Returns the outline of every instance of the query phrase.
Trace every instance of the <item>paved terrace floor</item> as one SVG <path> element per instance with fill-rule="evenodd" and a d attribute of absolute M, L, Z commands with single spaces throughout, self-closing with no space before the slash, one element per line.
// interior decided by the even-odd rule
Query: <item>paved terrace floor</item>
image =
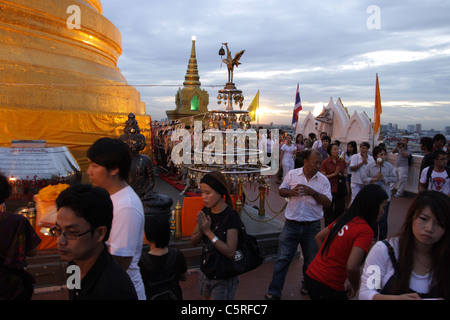
<path fill-rule="evenodd" d="M 240 281 L 235 300 L 262 300 L 267 290 L 271 280 L 273 271 L 274 259 L 267 260 L 257 269 L 240 276 Z M 282 300 L 309 300 L 309 297 L 300 294 L 301 282 L 303 277 L 301 271 L 303 260 L 300 249 L 299 254 L 293 261 L 288 272 L 282 295 Z M 413 198 L 411 197 L 406 197 L 402 198 L 392 198 L 390 206 L 388 221 L 389 231 L 389 236 L 394 235 L 400 229 Z M 189 270 L 187 281 L 181 283 L 184 300 L 200 300 L 204 299 L 198 293 L 198 269 L 194 268 Z M 49 288 L 42 290 L 37 290 L 32 300 L 67 300 L 67 291 L 56 287 L 56 291 L 49 291 Z M 179 191 L 174 188 L 162 180 L 158 178 L 156 182 L 155 191 L 171 196 L 174 200 L 174 206 L 179 199 L 181 204 L 183 197 L 179 195 Z M 276 184 L 273 177 L 269 193 L 270 205 L 276 212 L 283 207 L 285 200 L 278 195 L 279 184 Z M 258 193 L 257 189 L 247 185 L 246 190 L 249 199 L 255 199 Z M 275 218 L 282 223 L 284 222 L 284 214 L 282 213 Z M 269 207 L 266 205 L 266 218 L 271 216 Z M 248 206 L 259 205 L 259 200 L 255 203 L 247 203 Z"/>

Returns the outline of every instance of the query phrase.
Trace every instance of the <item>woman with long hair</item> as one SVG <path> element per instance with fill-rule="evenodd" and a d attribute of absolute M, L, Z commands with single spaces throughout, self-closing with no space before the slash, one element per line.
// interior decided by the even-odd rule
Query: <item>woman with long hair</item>
<path fill-rule="evenodd" d="M 427 190 L 419 193 L 411 205 L 398 236 L 376 243 L 371 250 L 366 260 L 361 281 L 359 298 L 363 300 L 406 300 L 426 298 L 450 299 L 450 197 L 439 192 Z"/>
<path fill-rule="evenodd" d="M 298 168 L 303 167 L 303 161 L 305 149 L 307 147 L 305 147 L 303 135 L 300 133 L 296 135 L 296 138 L 294 143 L 295 149 L 295 163 L 294 167 L 295 169 Z"/>
<path fill-rule="evenodd" d="M 374 232 L 373 228 L 383 213 L 388 197 L 385 191 L 378 185 L 371 184 L 363 187 L 357 195 L 349 209 L 337 220 L 321 231 L 316 236 L 316 241 L 320 249 L 313 261 L 309 264 L 305 277 L 308 285 L 310 298 L 314 300 L 346 300 L 354 297 L 359 286 L 360 276 L 360 268 L 371 246 Z M 348 278 L 349 284 L 345 288 L 345 283 Z"/>
<path fill-rule="evenodd" d="M 197 215 L 197 225 L 191 237 L 191 245 L 196 246 L 203 242 L 203 253 L 206 254 L 213 252 L 220 254 L 231 260 L 234 259 L 238 242 L 238 238 L 239 230 L 243 224 L 238 214 L 233 208 L 229 190 L 229 186 L 226 178 L 220 171 L 213 171 L 204 175 L 200 181 L 200 187 L 205 207 Z M 220 300 L 232 300 L 237 290 L 238 280 L 237 276 L 217 279 L 209 274 L 209 278 L 204 272 L 204 266 L 202 263 L 199 278 L 199 286 L 200 294 L 207 299 Z"/>

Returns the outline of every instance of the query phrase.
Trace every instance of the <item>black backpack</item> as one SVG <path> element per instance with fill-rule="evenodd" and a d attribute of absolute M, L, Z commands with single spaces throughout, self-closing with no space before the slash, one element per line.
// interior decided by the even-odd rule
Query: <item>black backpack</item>
<path fill-rule="evenodd" d="M 431 176 L 434 169 L 434 165 L 428 166 L 427 177 L 425 184 L 425 189 L 428 189 L 429 183 L 431 180 Z M 445 179 L 450 179 L 450 167 L 446 166 L 445 168 L 447 173 L 447 178 Z"/>
<path fill-rule="evenodd" d="M 178 281 L 175 269 L 177 254 L 177 249 L 173 248 L 167 248 L 169 249 L 167 258 L 165 264 L 161 267 L 157 267 L 153 262 L 147 251 L 143 251 L 139 263 L 139 265 L 145 289 L 147 300 L 178 300 L 177 293 Z"/>
<path fill-rule="evenodd" d="M 413 158 L 411 154 L 408 156 L 408 166 L 412 166 L 411 165 L 413 161 Z"/>

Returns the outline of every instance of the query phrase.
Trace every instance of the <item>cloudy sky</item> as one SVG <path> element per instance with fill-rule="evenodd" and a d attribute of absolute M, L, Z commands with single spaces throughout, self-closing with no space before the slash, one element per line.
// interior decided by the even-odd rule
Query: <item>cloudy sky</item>
<path fill-rule="evenodd" d="M 406 1 L 357 0 L 325 1 L 279 0 L 193 0 L 189 1 L 171 0 L 102 0 L 103 15 L 115 24 L 122 34 L 123 53 L 117 64 L 131 85 L 159 85 L 154 87 L 138 87 L 149 115 L 155 120 L 166 118 L 165 111 L 175 109 L 175 93 L 183 83 L 190 54 L 192 34 L 197 36 L 196 49 L 202 87 L 210 94 L 209 110 L 219 109 L 216 98 L 218 89 L 209 86 L 224 85 L 227 80 L 227 71 L 218 54 L 222 42 L 228 42 L 232 55 L 241 50 L 246 50 L 234 75 L 235 84 L 245 94 L 244 109 L 252 100 L 260 89 L 261 123 L 291 124 L 296 87 L 299 82 L 303 110 L 300 116 L 300 123 L 317 104 L 327 105 L 331 97 L 335 103 L 339 96 L 351 115 L 354 111 L 365 112 L 372 118 L 375 95 L 375 80 L 378 72 L 383 110 L 381 124 L 398 123 L 401 129 L 408 124 L 422 123 L 424 129 L 441 130 L 450 123 L 450 0 Z"/>

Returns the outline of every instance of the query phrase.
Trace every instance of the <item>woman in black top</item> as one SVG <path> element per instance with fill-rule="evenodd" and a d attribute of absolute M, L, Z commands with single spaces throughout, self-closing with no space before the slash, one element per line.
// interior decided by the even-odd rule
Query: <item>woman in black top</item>
<path fill-rule="evenodd" d="M 216 249 L 218 253 L 223 255 L 229 259 L 234 259 L 238 242 L 239 229 L 242 223 L 238 214 L 232 207 L 228 184 L 224 175 L 218 171 L 214 171 L 204 175 L 200 182 L 200 187 L 205 206 L 197 215 L 197 225 L 191 238 L 191 245 L 196 246 L 203 242 L 204 247 L 212 246 Z M 199 277 L 199 288 L 200 292 L 206 299 L 221 300 L 233 300 L 239 280 L 237 276 L 221 279 L 209 278 L 201 271 Z M 224 237 L 221 231 L 226 231 Z"/>

